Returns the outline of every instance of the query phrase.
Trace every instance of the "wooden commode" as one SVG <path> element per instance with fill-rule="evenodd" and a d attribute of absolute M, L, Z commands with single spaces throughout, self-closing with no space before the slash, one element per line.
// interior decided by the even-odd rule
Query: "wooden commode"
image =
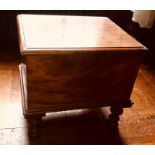
<path fill-rule="evenodd" d="M 68 16 L 46 15 L 18 15 L 17 18 L 19 35 L 20 49 L 23 63 L 19 66 L 20 72 L 20 76 L 23 108 L 24 116 L 28 119 L 29 125 L 29 135 L 36 136 L 39 132 L 39 128 L 41 121 L 41 117 L 45 115 L 46 113 L 67 110 L 89 108 L 95 108 L 99 107 L 110 106 L 111 112 L 109 119 L 111 123 L 116 126 L 118 125 L 119 115 L 123 113 L 123 108 L 132 106 L 131 105 L 130 97 L 143 54 L 147 49 L 113 22 L 106 17 Z"/>

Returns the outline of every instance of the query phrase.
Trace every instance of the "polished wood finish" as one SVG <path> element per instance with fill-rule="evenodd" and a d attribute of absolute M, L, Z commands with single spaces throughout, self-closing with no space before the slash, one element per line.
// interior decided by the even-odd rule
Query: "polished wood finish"
<path fill-rule="evenodd" d="M 20 65 L 20 71 L 22 94 L 22 99 L 24 110 L 24 115 L 34 117 L 36 120 L 36 115 L 49 112 L 78 109 L 93 108 L 108 106 L 112 106 L 111 110 L 114 114 L 110 114 L 110 119 L 116 126 L 123 108 L 131 106 L 129 104 L 130 97 L 135 79 L 139 68 L 142 56 L 146 48 L 109 19 L 105 17 L 91 17 L 69 16 L 50 16 L 28 15 L 19 15 L 17 18 L 18 23 L 20 47 L 24 65 Z"/>
<path fill-rule="evenodd" d="M 43 124 L 42 126 L 43 130 L 42 137 L 36 141 L 32 141 L 28 138 L 27 133 L 27 129 L 28 125 L 24 118 L 22 114 L 21 93 L 18 66 L 20 59 L 15 56 L 8 55 L 4 57 L 0 56 L 0 145 L 6 145 L 39 144 L 105 144 L 146 144 L 155 144 L 155 118 L 155 94 L 155 70 L 146 65 L 142 65 L 138 73 L 137 77 L 131 97 L 134 103 L 131 108 L 125 108 L 123 114 L 120 118 L 119 127 L 119 133 L 114 135 L 114 130 L 110 130 L 110 129 L 105 122 L 110 112 L 108 107 L 104 107 L 99 109 L 93 109 L 66 111 L 59 112 L 47 114 L 47 116 L 43 118 Z"/>
<path fill-rule="evenodd" d="M 125 107 L 126 102 L 130 97 L 131 91 L 140 62 L 141 57 L 137 54 L 125 54 L 119 55 L 118 53 L 113 55 L 105 54 L 82 55 L 60 56 L 30 56 L 25 58 L 24 63 L 27 64 L 26 68 L 27 78 L 27 88 L 23 89 L 28 91 L 28 100 L 24 102 L 28 113 L 40 112 L 44 111 L 46 112 L 64 110 L 93 107 L 108 106 L 115 104 L 120 104 Z M 129 60 L 132 63 L 128 63 Z M 109 65 L 110 69 L 107 67 Z M 128 72 L 125 71 L 128 69 Z M 112 78 L 115 77 L 115 80 Z M 27 93 L 26 91 L 25 97 Z"/>
<path fill-rule="evenodd" d="M 0 22 L 1 20 L 0 29 L 1 30 L 0 37 L 0 42 L 1 42 L 0 46 L 0 50 L 1 50 L 4 52 L 8 52 L 11 54 L 16 54 L 15 52 L 19 53 L 18 50 L 19 46 L 18 45 L 18 38 L 17 29 L 16 16 L 19 14 L 34 14 L 61 15 L 72 15 L 91 16 L 100 16 L 104 17 L 104 16 L 108 17 L 114 21 L 129 33 L 131 34 L 135 34 L 135 28 L 137 31 L 135 24 L 132 20 L 132 16 L 133 12 L 129 10 L 0 10 Z M 8 43 L 9 41 L 9 45 L 8 47 Z M 145 37 L 140 37 L 143 38 Z"/>
<path fill-rule="evenodd" d="M 31 15 L 19 15 L 17 18 L 18 23 L 21 52 L 22 55 L 35 54 L 73 54 L 74 52 L 79 53 L 85 54 L 85 52 L 90 53 L 91 50 L 94 53 L 99 51 L 103 52 L 108 50 L 113 51 L 128 50 L 131 48 L 130 50 L 145 50 L 144 46 L 138 42 L 124 31 L 107 17 L 93 17 L 71 16 L 65 16 Z"/>

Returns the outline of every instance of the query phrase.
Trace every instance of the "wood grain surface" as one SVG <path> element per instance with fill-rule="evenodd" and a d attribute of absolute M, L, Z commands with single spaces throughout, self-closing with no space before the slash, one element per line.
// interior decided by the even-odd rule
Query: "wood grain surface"
<path fill-rule="evenodd" d="M 23 88 L 27 89 L 25 97 L 27 99 L 24 103 L 27 110 L 25 114 L 31 113 L 57 111 L 73 109 L 108 106 L 112 106 L 113 104 L 122 105 L 123 108 L 130 98 L 132 89 L 140 63 L 143 52 L 146 48 L 114 23 L 106 17 L 93 17 L 71 16 L 26 15 L 18 15 L 17 18 L 21 51 L 23 58 L 23 62 L 26 66 L 25 74 L 22 70 L 25 75 L 21 75 L 21 78 L 26 76 Z"/>
<path fill-rule="evenodd" d="M 24 58 L 24 62 L 26 65 L 27 80 L 28 102 L 26 102 L 26 106 L 28 107 L 29 111 L 40 111 L 41 109 L 44 111 L 55 111 L 80 108 L 107 106 L 114 104 L 125 106 L 126 103 L 129 99 L 139 66 L 140 64 L 141 56 L 138 51 L 137 53 L 130 54 L 132 53 L 118 54 L 102 54 L 80 55 L 53 55 L 29 56 Z"/>
<path fill-rule="evenodd" d="M 21 52 L 23 54 L 54 54 L 58 52 L 65 54 L 76 52 L 84 52 L 90 51 L 94 52 L 111 50 L 116 51 L 122 49 L 126 50 L 131 48 L 131 51 L 138 48 L 142 50 L 146 48 L 145 47 L 128 34 L 108 18 L 106 17 L 97 17 L 67 16 L 45 15 L 18 15 L 17 18 L 20 42 Z"/>

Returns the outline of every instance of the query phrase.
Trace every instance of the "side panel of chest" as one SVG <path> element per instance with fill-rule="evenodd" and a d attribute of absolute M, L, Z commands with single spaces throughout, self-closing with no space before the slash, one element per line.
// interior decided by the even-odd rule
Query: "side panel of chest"
<path fill-rule="evenodd" d="M 30 55 L 24 56 L 23 60 L 26 65 L 27 79 L 27 89 L 28 99 L 27 106 L 30 111 L 37 110 L 41 109 L 47 111 L 57 111 L 62 110 L 82 108 L 97 107 L 106 106 L 114 104 L 121 104 L 130 98 L 131 93 L 138 69 L 140 64 L 141 56 L 138 52 L 106 52 L 108 53 L 88 54 L 59 55 Z"/>

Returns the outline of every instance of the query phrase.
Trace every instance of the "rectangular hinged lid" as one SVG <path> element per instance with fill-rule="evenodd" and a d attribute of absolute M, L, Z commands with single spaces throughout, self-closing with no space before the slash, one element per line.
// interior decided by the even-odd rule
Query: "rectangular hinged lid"
<path fill-rule="evenodd" d="M 117 50 L 126 49 L 134 49 L 132 50 L 146 49 L 144 46 L 128 34 L 117 25 L 108 18 L 106 17 L 99 17 L 77 16 L 69 16 L 47 15 L 18 15 L 17 20 L 18 18 L 18 25 L 20 38 L 20 42 L 21 52 L 25 53 L 34 52 L 44 51 L 52 54 L 53 51 L 63 50 L 64 51 L 77 51 L 81 50 L 83 51 L 96 50 L 105 51 L 109 49 Z"/>

